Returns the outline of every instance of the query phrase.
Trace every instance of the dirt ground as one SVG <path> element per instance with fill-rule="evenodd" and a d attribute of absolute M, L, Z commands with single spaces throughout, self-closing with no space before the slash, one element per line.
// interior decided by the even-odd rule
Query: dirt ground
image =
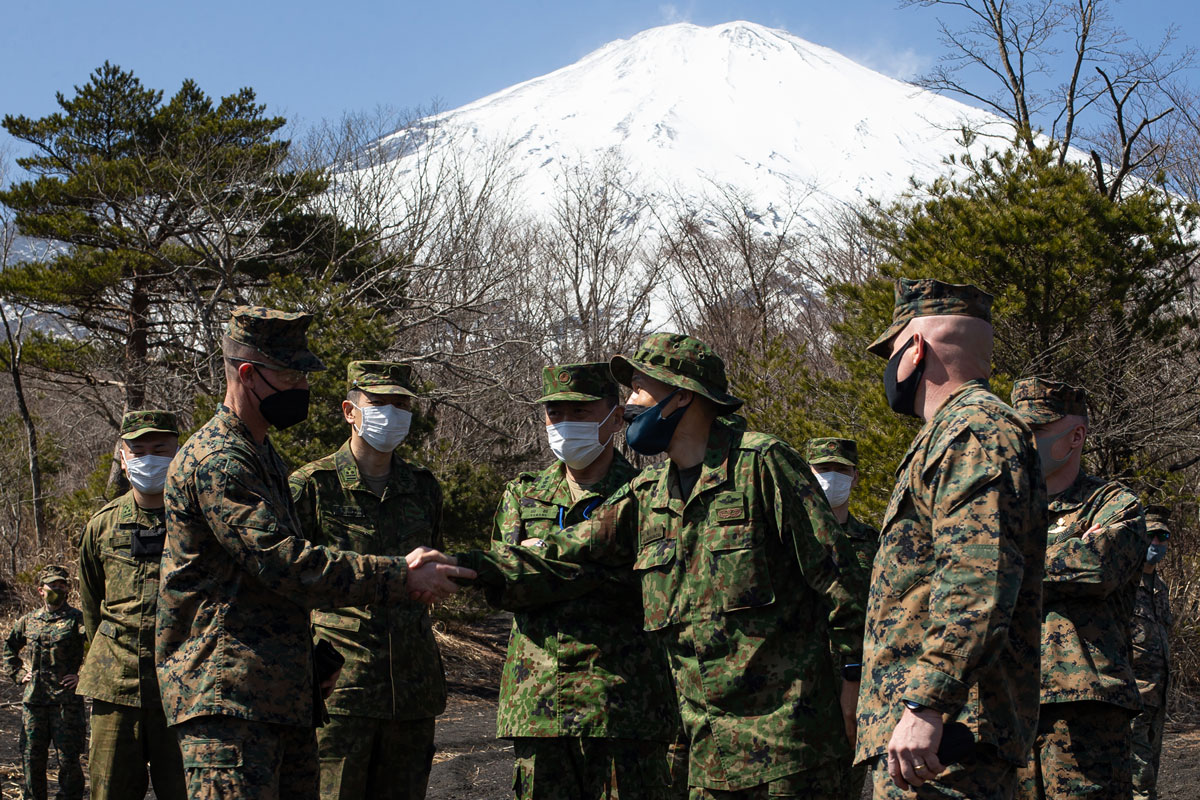
<path fill-rule="evenodd" d="M 446 711 L 438 720 L 436 736 L 437 749 L 427 797 L 431 800 L 504 800 L 511 797 L 512 745 L 494 738 L 498 683 L 510 622 L 507 616 L 497 616 L 471 626 L 453 625 L 440 635 L 451 693 Z M 1175 721 L 1169 723 L 1164 743 L 1159 790 L 1161 800 L 1197 800 L 1200 796 L 1200 723 Z M 19 746 L 20 706 L 16 687 L 6 681 L 0 682 L 0 799 L 19 800 L 20 766 Z M 54 796 L 57 761 L 52 751 L 50 759 L 50 797 Z"/>

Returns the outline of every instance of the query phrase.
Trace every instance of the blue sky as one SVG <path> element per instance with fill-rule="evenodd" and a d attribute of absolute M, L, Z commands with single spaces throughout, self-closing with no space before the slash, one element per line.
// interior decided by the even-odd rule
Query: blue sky
<path fill-rule="evenodd" d="M 38 116 L 55 111 L 54 92 L 85 82 L 90 71 L 107 59 L 135 72 L 146 85 L 171 92 L 189 76 L 214 96 L 252 85 L 269 108 L 302 125 L 385 104 L 400 109 L 438 105 L 448 109 L 568 64 L 605 43 L 660 24 L 683 21 L 706 25 L 742 18 L 790 31 L 896 77 L 910 77 L 933 64 L 940 52 L 934 11 L 919 8 L 899 9 L 895 0 L 781 0 L 638 2 L 632 0 L 477 2 L 450 0 L 414 2 L 227 0 L 182 3 L 171 0 L 5 0 L 0 40 L 0 112 Z M 1169 23 L 1179 25 L 1182 42 L 1200 45 L 1200 4 L 1192 0 L 1125 0 L 1114 5 L 1114 17 L 1132 35 L 1147 42 L 1156 40 Z"/>

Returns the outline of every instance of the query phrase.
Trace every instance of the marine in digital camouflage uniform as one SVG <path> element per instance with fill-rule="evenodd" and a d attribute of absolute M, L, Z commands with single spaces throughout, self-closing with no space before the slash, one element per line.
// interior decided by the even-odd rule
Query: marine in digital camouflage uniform
<path fill-rule="evenodd" d="M 445 709 L 446 691 L 442 662 L 426 607 L 410 599 L 390 604 L 371 604 L 314 610 L 311 617 L 316 636 L 330 642 L 346 660 L 333 690 L 324 703 L 331 719 L 317 731 L 322 797 L 347 800 L 424 798 L 434 751 L 434 718 Z M 386 411 L 406 433 L 413 395 L 409 366 L 391 362 L 353 361 L 347 369 L 347 398 L 340 411 L 350 426 L 350 438 L 337 452 L 299 468 L 289 480 L 303 534 L 315 544 L 372 555 L 401 556 L 422 545 L 442 549 L 442 489 L 429 469 L 403 460 L 393 449 L 403 440 L 399 433 L 385 441 L 363 438 L 374 434 L 369 419 L 365 428 L 362 414 L 368 409 Z"/>
<path fill-rule="evenodd" d="M 501 680 L 497 736 L 515 740 L 514 793 L 518 800 L 587 800 L 673 797 L 666 750 L 678 733 L 678 714 L 665 656 L 659 642 L 642 629 L 640 589 L 632 569 L 615 581 L 583 596 L 517 611 Z M 614 448 L 613 437 L 623 426 L 617 386 L 606 362 L 547 366 L 543 371 L 543 406 L 547 424 L 582 425 L 596 443 L 573 468 L 559 459 L 541 471 L 523 473 L 507 484 L 495 514 L 492 539 L 497 546 L 543 547 L 553 533 L 589 518 L 605 499 L 639 472 Z"/>
<path fill-rule="evenodd" d="M 857 761 L 869 760 L 876 798 L 944 797 L 980 799 L 1012 797 L 1017 769 L 1028 757 L 1038 713 L 1039 652 L 1046 495 L 1030 428 L 988 388 L 992 335 L 990 323 L 991 296 L 972 286 L 903 278 L 897 288 L 892 323 L 868 350 L 890 361 L 885 380 L 893 410 L 921 418 L 925 422 L 899 465 L 871 577 L 858 722 Z M 960 723 L 975 741 L 962 758 L 934 777 L 935 750 Z M 889 767 L 915 791 L 906 791 L 889 771 Z"/>
<path fill-rule="evenodd" d="M 1136 591 L 1148 544 L 1143 509 L 1135 496 L 1118 483 L 1087 475 L 1079 466 L 1089 417 L 1083 389 L 1052 381 L 1029 377 L 1014 384 L 1012 398 L 1017 411 L 1034 429 L 1050 495 L 1045 568 L 1042 661 L 1041 710 L 1033 756 L 1021 775 L 1020 797 L 1027 800 L 1079 796 L 1128 799 L 1131 795 L 1131 754 L 1130 721 L 1141 709 L 1130 653 L 1130 635 Z"/>
<path fill-rule="evenodd" d="M 85 789 L 80 759 L 86 736 L 86 714 L 83 700 L 75 692 L 79 669 L 84 657 L 85 639 L 82 613 L 67 603 L 69 588 L 67 570 L 58 566 L 48 566 L 39 573 L 39 593 L 45 602 L 43 606 L 19 618 L 6 638 L 3 654 L 5 665 L 12 680 L 23 687 L 20 742 L 23 764 L 22 800 L 47 800 L 47 766 L 49 746 L 52 741 L 59 755 L 58 796 L 60 800 L 80 800 Z"/>
<path fill-rule="evenodd" d="M 405 603 L 410 591 L 444 597 L 451 576 L 471 577 L 470 573 L 437 562 L 407 570 L 405 558 L 361 554 L 308 544 L 290 494 L 286 467 L 266 436 L 268 428 L 293 425 L 307 416 L 307 373 L 324 367 L 304 341 L 311 316 L 257 307 L 239 307 L 233 314 L 223 342 L 227 387 L 224 405 L 188 441 L 175 458 L 166 484 L 167 540 L 162 562 L 156 638 L 157 673 L 168 723 L 175 728 L 182 750 L 189 798 L 313 800 L 319 794 L 309 610 L 320 607 Z"/>
<path fill-rule="evenodd" d="M 512 604 L 536 602 L 568 585 L 582 593 L 605 581 L 622 581 L 631 566 L 640 579 L 644 628 L 660 637 L 669 658 L 684 730 L 690 745 L 689 796 L 694 798 L 836 797 L 840 791 L 841 765 L 849 751 L 830 652 L 846 663 L 859 662 L 863 616 L 856 599 L 862 592 L 854 553 L 801 455 L 782 441 L 725 421 L 743 402 L 728 393 L 723 361 L 705 344 L 686 335 L 653 333 L 631 358 L 616 355 L 609 364 L 616 379 L 634 389 L 630 403 L 652 407 L 642 415 L 671 457 L 644 470 L 593 512 L 591 519 L 546 536 L 548 559 L 528 548 L 506 545 L 464 556 L 463 563 L 480 568 L 480 578 Z M 632 443 L 640 424 L 635 420 L 626 439 Z M 678 425 L 669 435 L 661 433 L 664 422 Z"/>
<path fill-rule="evenodd" d="M 81 608 L 90 645 L 79 679 L 78 694 L 92 699 L 89 775 L 92 800 L 144 798 L 148 787 L 147 764 L 158 800 L 182 800 L 186 797 L 181 756 L 176 737 L 167 730 L 154 667 L 154 640 L 160 559 L 165 538 L 165 515 L 162 486 L 144 492 L 136 486 L 109 503 L 90 519 L 81 538 L 79 567 Z M 159 409 L 126 412 L 120 430 L 123 469 L 128 473 L 127 460 L 149 455 L 167 460 L 177 451 L 179 432 L 175 415 Z"/>
<path fill-rule="evenodd" d="M 1157 570 L 1157 566 L 1148 559 L 1138 586 L 1132 631 L 1133 668 L 1144 710 L 1134 720 L 1131 727 L 1133 768 L 1133 796 L 1139 800 L 1156 800 L 1158 795 L 1156 786 L 1160 760 L 1170 669 L 1169 631 L 1172 621 L 1167 585 Z M 1153 543 L 1165 548 L 1170 538 L 1169 509 L 1162 506 L 1151 506 L 1146 509 L 1147 531 Z"/>
<path fill-rule="evenodd" d="M 856 441 L 850 439 L 831 437 L 809 439 L 805 449 L 805 457 L 831 505 L 835 517 L 841 525 L 857 555 L 859 567 L 863 575 L 862 592 L 859 602 L 865 609 L 867 602 L 868 581 L 879 544 L 879 531 L 856 518 L 849 510 L 849 493 L 858 484 L 858 454 Z M 848 800 L 860 800 L 867 773 L 867 763 L 854 765 L 852 755 L 843 763 L 843 799 Z M 831 480 L 832 474 L 846 476 L 842 480 L 850 482 L 845 489 L 845 498 L 829 495 L 837 490 L 835 485 L 826 490 L 825 481 Z M 861 676 L 861 665 L 848 665 L 852 672 L 855 666 Z M 837 680 L 843 680 L 840 670 Z"/>

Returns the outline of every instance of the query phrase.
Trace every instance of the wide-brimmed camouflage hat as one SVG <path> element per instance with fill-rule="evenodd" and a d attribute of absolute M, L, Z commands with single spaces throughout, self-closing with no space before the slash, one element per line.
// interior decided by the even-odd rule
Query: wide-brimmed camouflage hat
<path fill-rule="evenodd" d="M 646 338 L 632 357 L 617 355 L 611 359 L 609 365 L 613 376 L 623 385 L 629 386 L 634 372 L 639 372 L 669 385 L 694 391 L 715 403 L 727 412 L 741 407 L 744 401 L 728 393 L 728 385 L 723 360 L 705 343 L 687 335 L 668 333 L 655 333 Z"/>
<path fill-rule="evenodd" d="M 48 565 L 39 572 L 39 585 L 45 586 L 55 581 L 69 581 L 70 577 L 66 568 L 58 565 Z"/>
<path fill-rule="evenodd" d="M 1163 505 L 1148 505 L 1145 511 L 1146 527 L 1148 535 L 1152 538 L 1156 537 L 1163 540 L 1170 539 L 1170 509 Z"/>
<path fill-rule="evenodd" d="M 822 437 L 809 440 L 805 449 L 805 460 L 811 465 L 834 463 L 856 468 L 858 459 L 856 440 L 830 437 Z"/>
<path fill-rule="evenodd" d="M 351 361 L 347 368 L 347 391 L 356 390 L 379 394 L 396 394 L 417 397 L 412 390 L 411 375 L 412 369 L 410 365 L 392 362 L 376 361 Z"/>
<path fill-rule="evenodd" d="M 240 306 L 233 311 L 225 333 L 232 340 L 253 348 L 281 367 L 307 372 L 320 371 L 326 368 L 323 362 L 308 348 L 306 332 L 313 319 L 311 314 L 287 312 L 258 306 Z"/>
<path fill-rule="evenodd" d="M 1086 390 L 1065 383 L 1034 377 L 1019 380 L 1014 384 L 1011 395 L 1012 406 L 1023 420 L 1031 426 L 1048 424 L 1069 415 L 1088 418 Z"/>
<path fill-rule="evenodd" d="M 993 297 L 972 285 L 949 284 L 933 279 L 912 280 L 901 278 L 896 287 L 892 321 L 888 328 L 867 348 L 869 352 L 885 359 L 890 358 L 893 340 L 912 320 L 919 317 L 955 315 L 976 317 L 990 323 Z"/>
<path fill-rule="evenodd" d="M 540 403 L 577 401 L 581 402 L 594 401 L 618 395 L 618 386 L 610 371 L 608 362 L 589 362 L 582 363 L 545 366 L 542 371 L 543 387 L 543 396 L 536 401 Z"/>
<path fill-rule="evenodd" d="M 132 440 L 149 433 L 167 433 L 179 436 L 179 430 L 176 416 L 171 412 L 163 410 L 141 410 L 128 412 L 123 415 L 120 431 L 120 438 L 124 440 Z"/>

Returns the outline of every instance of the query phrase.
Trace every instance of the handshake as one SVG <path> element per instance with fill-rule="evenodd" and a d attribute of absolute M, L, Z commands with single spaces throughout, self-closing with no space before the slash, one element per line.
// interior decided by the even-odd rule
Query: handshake
<path fill-rule="evenodd" d="M 405 557 L 408 569 L 407 584 L 410 598 L 415 601 L 430 604 L 447 598 L 461 587 L 459 581 L 476 579 L 476 571 L 459 566 L 455 558 L 432 548 L 422 546 L 413 550 Z"/>

